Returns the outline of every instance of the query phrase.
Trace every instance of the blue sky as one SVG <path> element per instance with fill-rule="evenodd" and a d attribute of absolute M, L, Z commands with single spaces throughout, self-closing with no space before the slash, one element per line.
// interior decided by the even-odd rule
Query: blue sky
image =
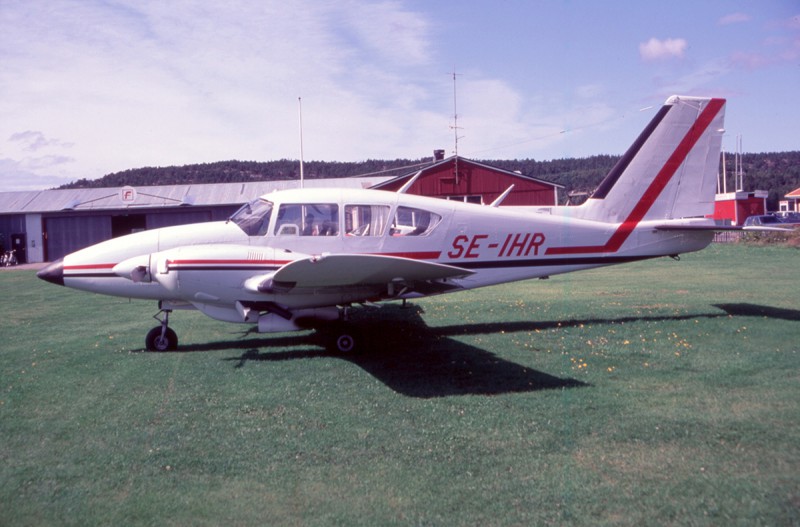
<path fill-rule="evenodd" d="M 739 133 L 746 152 L 800 150 L 800 5 L 795 0 L 634 2 L 630 1 L 434 1 L 276 0 L 209 2 L 145 0 L 0 0 L 0 191 L 38 189 L 136 167 L 177 165 L 234 159 L 258 161 L 300 157 L 298 97 L 302 98 L 304 156 L 306 160 L 346 161 L 425 157 L 437 148 L 454 151 L 453 71 L 457 72 L 458 154 L 477 159 L 532 158 L 542 160 L 623 152 L 669 94 L 710 95 L 728 99 L 724 148 L 732 150 Z"/>

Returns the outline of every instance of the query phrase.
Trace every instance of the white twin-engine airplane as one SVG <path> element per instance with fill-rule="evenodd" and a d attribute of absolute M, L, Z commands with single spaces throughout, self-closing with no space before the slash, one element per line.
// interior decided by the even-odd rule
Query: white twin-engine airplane
<path fill-rule="evenodd" d="M 358 335 L 345 324 L 347 308 L 354 304 L 421 297 L 700 250 L 709 244 L 717 227 L 707 217 L 713 210 L 725 106 L 725 99 L 673 96 L 668 100 L 588 200 L 583 205 L 521 210 L 477 205 L 406 194 L 403 189 L 396 193 L 376 190 L 302 189 L 273 192 L 246 204 L 227 221 L 155 229 L 109 240 L 76 252 L 42 269 L 37 277 L 53 283 L 100 294 L 158 301 L 160 325 L 148 333 L 145 346 L 150 350 L 176 350 L 178 338 L 167 322 L 174 309 L 196 309 L 217 320 L 256 324 L 260 332 L 279 332 L 318 327 L 333 327 L 331 349 L 344 353 L 358 347 Z"/>

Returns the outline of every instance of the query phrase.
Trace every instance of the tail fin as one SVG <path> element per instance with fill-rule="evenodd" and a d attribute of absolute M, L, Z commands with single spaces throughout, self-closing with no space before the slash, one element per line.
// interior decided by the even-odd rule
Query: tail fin
<path fill-rule="evenodd" d="M 626 224 L 632 228 L 641 221 L 704 216 L 712 213 L 723 130 L 725 99 L 671 96 L 656 115 L 587 201 L 577 208 L 575 216 L 591 220 Z"/>

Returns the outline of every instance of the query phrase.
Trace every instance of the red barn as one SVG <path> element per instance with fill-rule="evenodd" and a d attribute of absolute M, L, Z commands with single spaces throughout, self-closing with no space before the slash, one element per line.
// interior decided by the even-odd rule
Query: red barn
<path fill-rule="evenodd" d="M 513 184 L 514 188 L 502 202 L 503 206 L 552 206 L 558 204 L 558 191 L 564 186 L 487 165 L 457 156 L 437 161 L 419 171 L 398 177 L 371 187 L 379 190 L 396 191 L 419 174 L 407 192 L 413 194 L 456 200 L 479 204 L 490 204 Z"/>

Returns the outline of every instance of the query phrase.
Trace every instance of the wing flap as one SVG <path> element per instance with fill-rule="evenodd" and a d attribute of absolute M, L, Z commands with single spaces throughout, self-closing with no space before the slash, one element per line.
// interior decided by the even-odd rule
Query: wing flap
<path fill-rule="evenodd" d="M 475 273 L 473 271 L 449 265 L 391 256 L 356 254 L 336 254 L 309 258 L 290 262 L 274 273 L 271 278 L 273 283 L 291 284 L 299 288 L 330 287 L 340 287 L 374 285 L 396 282 L 408 282 L 431 281 L 462 277 Z"/>

